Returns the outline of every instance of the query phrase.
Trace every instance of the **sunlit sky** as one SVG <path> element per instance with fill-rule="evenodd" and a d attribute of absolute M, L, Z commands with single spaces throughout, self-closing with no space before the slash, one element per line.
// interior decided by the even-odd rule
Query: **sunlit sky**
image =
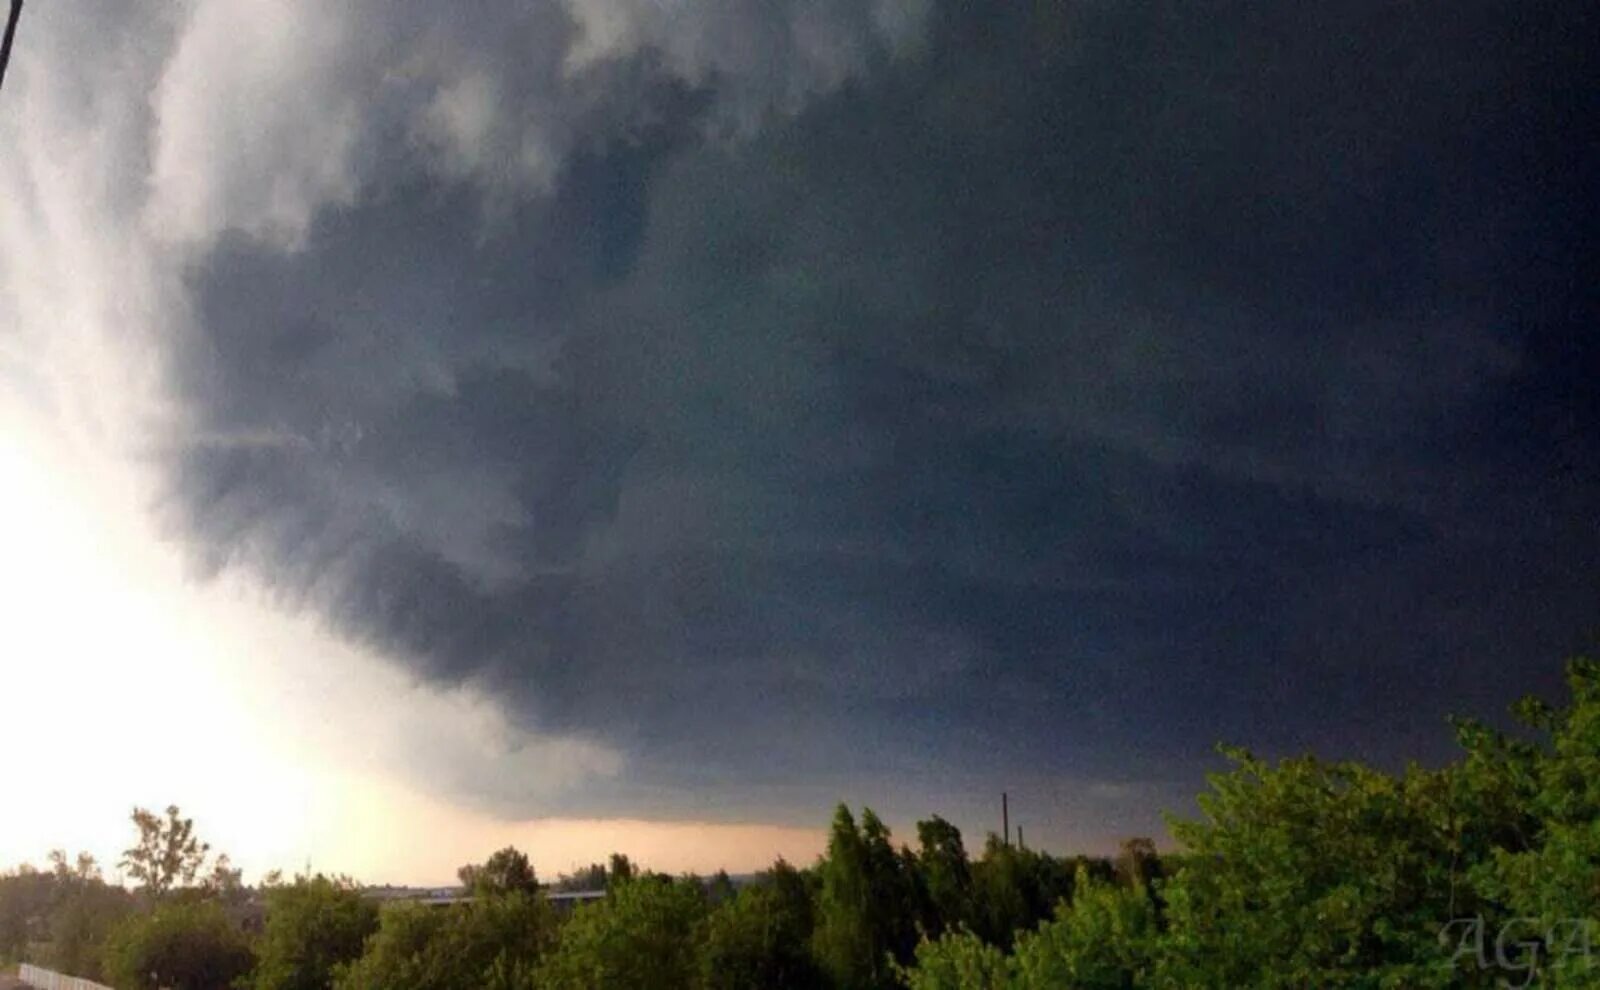
<path fill-rule="evenodd" d="M 1562 657 L 1593 645 L 1600 590 L 1600 391 L 1594 279 L 1597 93 L 1582 3 L 1461 0 L 1450 11 L 1364 0 L 1301 5 L 903 0 L 538 0 L 465 7 L 386 0 L 54 0 L 28 5 L 0 106 L 0 864 L 86 848 L 113 869 L 132 807 L 178 805 L 249 874 L 310 866 L 380 882 L 434 884 L 510 842 L 551 875 L 623 850 L 658 870 L 742 870 L 815 856 L 834 801 L 874 805 L 903 838 L 917 817 L 943 812 L 980 845 L 1005 790 L 1036 845 L 1089 851 L 1163 830 L 1162 811 L 1190 812 L 1217 742 L 1396 763 L 1449 756 L 1448 712 L 1494 715 L 1520 693 L 1553 689 Z"/>
<path fill-rule="evenodd" d="M 197 820 L 197 832 L 254 877 L 267 870 L 325 869 L 375 882 L 441 884 L 453 881 L 455 869 L 509 843 L 532 852 L 537 867 L 552 876 L 621 849 L 664 871 L 751 869 L 780 856 L 807 863 L 820 848 L 820 829 L 680 821 L 505 819 L 428 793 L 427 781 L 402 762 L 414 746 L 428 743 L 515 773 L 511 733 L 491 705 L 468 694 L 433 692 L 281 607 L 242 577 L 197 581 L 150 520 L 151 485 L 132 465 L 12 399 L 0 406 L 0 594 L 7 603 L 0 751 L 4 753 L 6 814 L 0 816 L 0 863 L 42 862 L 48 849 L 90 850 L 113 876 L 119 852 L 131 841 L 130 808 L 178 803 Z"/>

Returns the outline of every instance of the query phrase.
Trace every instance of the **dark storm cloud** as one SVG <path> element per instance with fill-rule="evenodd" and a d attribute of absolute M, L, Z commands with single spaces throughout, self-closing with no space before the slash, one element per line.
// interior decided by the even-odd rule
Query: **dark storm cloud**
<path fill-rule="evenodd" d="M 511 206 L 421 155 L 390 159 L 349 208 L 323 211 L 297 252 L 232 236 L 192 271 L 197 337 L 178 357 L 178 383 L 203 428 L 171 465 L 182 521 L 207 558 L 259 567 L 290 595 L 438 682 L 487 685 L 538 727 L 595 731 L 631 755 L 630 776 L 587 806 L 628 809 L 677 784 L 736 796 L 773 779 L 805 784 L 1011 768 L 1141 780 L 1196 765 L 1219 735 L 1267 747 L 1329 742 L 1387 759 L 1419 720 L 1544 682 L 1594 606 L 1596 410 L 1587 367 L 1594 160 L 1579 131 L 1595 110 L 1583 4 L 1406 5 L 1037 4 L 1006 12 L 932 11 L 925 46 L 731 142 L 707 136 L 729 81 L 651 76 L 655 103 L 619 140 L 574 144 L 548 191 Z"/>

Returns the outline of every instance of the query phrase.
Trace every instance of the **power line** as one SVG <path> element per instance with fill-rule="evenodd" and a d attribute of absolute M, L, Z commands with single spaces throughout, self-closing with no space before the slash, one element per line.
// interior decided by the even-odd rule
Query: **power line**
<path fill-rule="evenodd" d="M 2 42 L 0 40 L 0 86 L 2 86 L 9 62 L 16 30 L 23 6 L 23 0 L 11 0 L 10 11 Z"/>

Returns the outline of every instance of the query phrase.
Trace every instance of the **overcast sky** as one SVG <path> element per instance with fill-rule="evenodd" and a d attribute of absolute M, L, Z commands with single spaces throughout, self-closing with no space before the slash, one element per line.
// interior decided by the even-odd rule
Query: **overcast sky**
<path fill-rule="evenodd" d="M 27 8 L 0 106 L 0 586 L 10 619 L 0 631 L 0 745 L 34 814 L 0 816 L 0 860 L 72 843 L 114 852 L 128 804 L 181 802 L 254 868 L 317 859 L 379 879 L 442 879 L 478 845 L 515 838 L 549 871 L 630 842 L 668 868 L 752 867 L 780 852 L 806 860 L 835 800 L 872 803 L 899 825 L 934 810 L 981 831 L 1006 788 L 1035 841 L 1066 848 L 1161 832 L 1161 809 L 1187 811 L 1218 741 L 1395 763 L 1448 755 L 1447 712 L 1490 713 L 1557 682 L 1560 662 L 1600 630 L 1600 348 L 1595 341 L 1595 10 L 1585 2 L 1235 4 L 877 0 L 557 0 L 464 6 L 399 2 L 42 0 Z"/>

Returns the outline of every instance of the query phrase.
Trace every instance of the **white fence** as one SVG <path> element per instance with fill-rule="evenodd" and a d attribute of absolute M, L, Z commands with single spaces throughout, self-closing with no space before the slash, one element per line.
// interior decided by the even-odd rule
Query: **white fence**
<path fill-rule="evenodd" d="M 110 987 L 84 979 L 68 976 L 27 964 L 23 964 L 20 968 L 19 976 L 22 981 L 37 990 L 113 990 Z"/>

